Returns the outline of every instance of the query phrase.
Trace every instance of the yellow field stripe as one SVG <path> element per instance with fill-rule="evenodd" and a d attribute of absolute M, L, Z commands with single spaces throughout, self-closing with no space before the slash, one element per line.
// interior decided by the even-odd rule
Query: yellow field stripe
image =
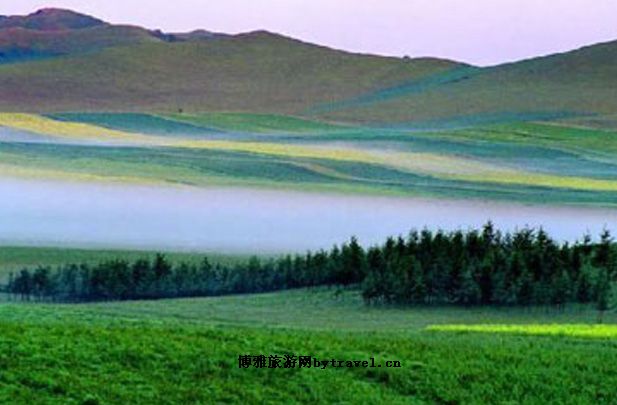
<path fill-rule="evenodd" d="M 452 325 L 430 325 L 424 330 L 442 332 L 467 332 L 516 334 L 533 335 L 568 336 L 591 338 L 617 338 L 617 325 L 563 324 L 521 324 L 517 325 L 511 324 L 454 324 Z"/>
<path fill-rule="evenodd" d="M 100 127 L 94 125 L 72 122 L 60 121 L 38 115 L 18 113 L 0 113 L 0 126 L 3 126 L 38 134 L 56 137 L 95 141 L 118 141 L 142 143 L 149 141 L 150 137 L 138 134 L 132 134 Z"/>
<path fill-rule="evenodd" d="M 109 174 L 98 174 L 76 171 L 62 170 L 47 168 L 38 168 L 34 167 L 0 163 L 0 176 L 12 178 L 33 179 L 56 180 L 61 180 L 83 182 L 110 182 L 140 184 L 148 184 L 152 185 L 165 183 L 163 181 L 157 181 L 146 177 L 128 176 L 121 176 Z"/>

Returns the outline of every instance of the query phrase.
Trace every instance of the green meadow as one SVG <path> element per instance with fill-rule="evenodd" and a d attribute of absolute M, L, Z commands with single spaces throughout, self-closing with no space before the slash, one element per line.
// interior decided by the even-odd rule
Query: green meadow
<path fill-rule="evenodd" d="M 19 114 L 2 114 L 0 124 L 12 134 L 3 141 L 0 129 L 0 173 L 11 176 L 39 177 L 47 179 L 115 181 L 154 184 L 181 184 L 195 186 L 225 185 L 385 195 L 496 199 L 534 203 L 577 204 L 612 206 L 617 199 L 617 161 L 614 156 L 617 149 L 617 138 L 612 131 L 600 128 L 582 128 L 567 121 L 496 123 L 465 127 L 416 129 L 358 126 L 280 115 L 237 113 L 178 114 L 159 115 L 138 113 L 65 113 L 42 116 Z"/>
<path fill-rule="evenodd" d="M 552 309 L 484 309 L 426 308 L 406 309 L 366 307 L 353 289 L 335 295 L 335 290 L 319 289 L 246 296 L 142 302 L 63 305 L 11 303 L 0 306 L 0 343 L 1 349 L 0 401 L 16 403 L 100 404 L 147 403 L 269 403 L 292 402 L 336 403 L 540 403 L 613 403 L 617 400 L 615 364 L 617 329 L 613 326 L 592 327 L 597 315 L 592 309 L 577 307 L 559 311 Z M 371 360 L 384 367 L 239 369 L 239 355 L 312 356 L 321 360 Z M 401 361 L 401 368 L 385 368 L 387 360 Z M 606 323 L 617 321 L 613 312 L 605 316 Z M 571 333 L 582 328 L 586 333 Z"/>
<path fill-rule="evenodd" d="M 617 312 L 609 310 L 600 317 L 593 305 L 571 304 L 564 307 L 409 307 L 366 305 L 356 288 L 318 287 L 270 293 L 201 298 L 73 304 L 26 302 L 5 295 L 0 306 L 0 402 L 43 404 L 213 403 L 449 403 L 614 403 L 617 399 L 617 364 L 612 360 L 617 354 Z M 0 247 L 0 275 L 5 275 L 20 268 L 71 263 L 94 263 L 117 259 L 153 258 L 153 252 L 56 248 Z M 311 367 L 283 368 L 283 356 L 311 356 Z M 240 356 L 262 356 L 266 356 L 266 368 L 240 368 Z M 170 262 L 198 263 L 204 254 L 167 252 Z M 208 254 L 213 262 L 232 264 L 248 259 L 242 256 Z M 280 367 L 269 368 L 269 355 L 281 357 Z M 359 366 L 341 367 L 348 361 L 356 361 Z M 388 361 L 400 362 L 400 367 L 388 367 Z"/>

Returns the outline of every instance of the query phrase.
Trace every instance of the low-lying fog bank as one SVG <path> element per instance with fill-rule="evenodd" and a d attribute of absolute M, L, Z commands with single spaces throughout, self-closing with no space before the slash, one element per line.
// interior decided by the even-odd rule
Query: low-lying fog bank
<path fill-rule="evenodd" d="M 404 234 L 413 228 L 420 229 L 424 227 L 448 230 L 478 228 L 491 219 L 499 230 L 512 230 L 526 226 L 542 227 L 556 239 L 573 241 L 579 239 L 588 231 L 596 237 L 605 226 L 614 231 L 617 226 L 617 210 L 575 207 L 534 206 L 491 202 L 337 195 L 230 188 L 195 189 L 186 187 L 156 187 L 107 184 L 86 184 L 7 179 L 0 179 L 0 244 L 135 248 L 237 252 L 281 252 L 325 248 L 357 236 L 363 244 L 381 243 L 386 236 Z"/>

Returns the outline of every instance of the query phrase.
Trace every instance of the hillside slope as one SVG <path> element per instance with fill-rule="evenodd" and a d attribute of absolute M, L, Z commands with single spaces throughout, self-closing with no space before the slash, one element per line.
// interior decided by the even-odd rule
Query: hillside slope
<path fill-rule="evenodd" d="M 66 55 L 91 52 L 110 47 L 152 42 L 160 42 L 160 40 L 152 36 L 150 32 L 138 27 L 103 25 L 88 29 L 78 30 L 40 31 L 27 29 L 19 27 L 0 30 L 0 64 L 5 63 L 22 62 Z"/>
<path fill-rule="evenodd" d="M 24 16 L 0 16 L 0 64 L 23 62 L 50 58 L 65 55 L 71 55 L 96 51 L 109 47 L 120 46 L 149 42 L 158 42 L 162 40 L 156 33 L 139 27 L 116 25 L 111 25 L 93 17 L 61 9 L 42 9 L 32 14 Z"/>
<path fill-rule="evenodd" d="M 384 98 L 369 94 L 358 99 L 332 105 L 321 106 L 318 114 L 331 118 L 360 120 L 370 122 L 390 122 L 431 121 L 464 116 L 493 117 L 506 114 L 517 114 L 520 118 L 527 114 L 536 115 L 540 113 L 557 115 L 582 114 L 611 114 L 617 110 L 617 41 L 596 45 L 565 53 L 489 68 L 459 70 L 458 76 L 450 73 L 432 78 L 432 83 L 410 83 L 405 87 L 391 90 Z"/>
<path fill-rule="evenodd" d="M 0 16 L 0 29 L 13 28 L 20 28 L 43 31 L 82 29 L 106 25 L 106 23 L 96 18 L 68 10 L 52 8 L 45 8 L 24 16 Z"/>
<path fill-rule="evenodd" d="M 343 99 L 448 70 L 458 65 L 453 62 L 436 59 L 408 60 L 353 54 L 305 43 L 262 31 L 230 37 L 218 37 L 214 40 L 172 41 L 154 41 L 126 46 L 111 47 L 93 53 L 73 55 L 24 63 L 0 65 L 0 111 L 31 111 L 42 112 L 76 110 L 142 111 L 147 110 L 169 111 L 242 110 L 266 112 L 298 113 L 316 104 Z"/>
<path fill-rule="evenodd" d="M 111 25 L 95 18 L 64 10 L 46 9 L 28 16 L 0 18 L 0 111 L 37 112 L 41 113 L 74 111 L 177 112 L 227 111 L 303 115 L 329 120 L 420 128 L 449 127 L 511 121 L 527 121 L 571 117 L 579 119 L 614 115 L 617 109 L 617 42 L 600 44 L 565 53 L 488 68 L 479 68 L 436 58 L 406 59 L 354 54 L 307 43 L 264 31 L 235 35 L 218 34 L 203 30 L 172 34 L 135 27 Z"/>

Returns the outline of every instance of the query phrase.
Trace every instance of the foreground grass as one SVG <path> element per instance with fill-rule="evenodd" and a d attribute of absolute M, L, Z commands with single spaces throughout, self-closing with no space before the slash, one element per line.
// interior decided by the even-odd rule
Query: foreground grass
<path fill-rule="evenodd" d="M 512 324 L 524 328 L 532 323 L 547 328 L 566 328 L 574 322 L 580 330 L 595 319 L 595 312 L 581 308 L 560 312 L 542 310 L 509 310 L 436 308 L 390 309 L 365 307 L 356 292 L 351 291 L 338 295 L 329 290 L 301 290 L 274 294 L 168 301 L 71 305 L 7 304 L 0 306 L 0 402 L 25 403 L 207 403 L 219 402 L 276 403 L 282 402 L 353 403 L 537 403 L 543 401 L 566 403 L 614 403 L 617 399 L 617 364 L 609 360 L 617 354 L 617 342 L 612 335 L 601 339 L 590 339 L 577 335 L 531 336 L 522 334 L 462 333 L 426 329 L 431 325 L 464 324 L 469 325 Z M 285 354 L 310 355 L 321 359 L 400 360 L 402 368 L 238 369 L 237 360 L 239 354 Z M 605 317 L 606 322 L 617 322 L 614 312 Z"/>

